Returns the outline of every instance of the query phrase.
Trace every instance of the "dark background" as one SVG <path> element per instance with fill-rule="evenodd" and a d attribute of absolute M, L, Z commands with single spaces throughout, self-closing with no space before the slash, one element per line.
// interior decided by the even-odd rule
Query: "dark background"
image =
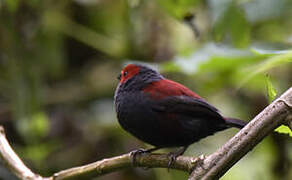
<path fill-rule="evenodd" d="M 18 154 L 34 171 L 46 176 L 63 169 L 85 164 L 108 157 L 116 156 L 145 145 L 121 129 L 115 116 L 113 105 L 114 90 L 118 82 L 116 78 L 125 63 L 136 61 L 149 63 L 160 70 L 165 76 L 186 85 L 221 110 L 224 115 L 236 117 L 249 121 L 269 103 L 268 88 L 272 84 L 279 95 L 292 85 L 292 0 L 226 0 L 222 1 L 208 0 L 64 0 L 0 0 L 0 124 L 4 125 L 9 140 Z M 222 179 L 250 180 L 265 179 L 292 179 L 291 157 L 292 141 L 287 135 L 273 135 L 268 137 L 229 171 Z M 166 169 L 155 169 L 145 170 L 136 168 L 121 171 L 97 178 L 101 180 L 143 180 L 186 179 L 189 174 L 172 170 L 168 173 Z M 189 155 L 210 154 L 222 145 L 238 131 L 234 129 L 230 129 L 207 138 L 191 146 L 185 154 Z M 0 179 L 14 179 L 5 167 L 0 167 Z M 196 15 L 191 21 L 184 21 L 190 14 Z M 196 25 L 190 26 L 190 22 Z"/>

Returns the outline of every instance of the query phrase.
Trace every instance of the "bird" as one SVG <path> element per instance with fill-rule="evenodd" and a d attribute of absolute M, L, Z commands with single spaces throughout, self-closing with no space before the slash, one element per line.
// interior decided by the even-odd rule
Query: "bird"
<path fill-rule="evenodd" d="M 126 65 L 118 76 L 119 82 L 115 91 L 114 100 L 114 104 L 118 121 L 122 128 L 140 140 L 154 147 L 147 150 L 139 149 L 134 152 L 134 156 L 138 153 L 149 153 L 157 150 L 163 148 L 182 147 L 178 151 L 169 153 L 170 157 L 169 167 L 175 161 L 177 157 L 183 154 L 190 145 L 198 141 L 219 131 L 234 127 L 237 128 L 242 128 L 247 124 L 245 121 L 235 118 L 224 117 L 216 108 L 190 89 L 179 83 L 166 78 L 157 71 L 144 64 L 135 63 Z"/>

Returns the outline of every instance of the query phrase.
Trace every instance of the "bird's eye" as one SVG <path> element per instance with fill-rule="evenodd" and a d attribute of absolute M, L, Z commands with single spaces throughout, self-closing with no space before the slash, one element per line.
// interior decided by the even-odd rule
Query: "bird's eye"
<path fill-rule="evenodd" d="M 124 73 L 123 71 L 123 76 L 126 77 L 128 73 L 126 70 Z"/>

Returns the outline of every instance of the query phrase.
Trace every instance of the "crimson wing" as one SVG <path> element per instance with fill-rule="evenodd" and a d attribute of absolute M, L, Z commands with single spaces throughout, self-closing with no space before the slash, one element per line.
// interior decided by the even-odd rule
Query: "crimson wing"
<path fill-rule="evenodd" d="M 178 83 L 167 79 L 161 79 L 163 80 L 153 82 L 144 88 L 143 87 L 143 91 L 149 94 L 152 98 L 157 99 L 162 99 L 166 98 L 170 96 L 179 96 L 183 95 L 195 98 L 197 98 L 201 99 L 201 97 L 186 87 L 181 84 Z"/>
<path fill-rule="evenodd" d="M 178 83 L 168 80 L 164 80 L 155 82 L 145 88 L 143 91 L 147 93 L 151 103 L 151 108 L 153 113 L 157 113 L 158 118 L 156 123 L 161 126 L 160 128 L 170 137 L 172 133 L 177 133 L 175 142 L 183 142 L 185 144 L 189 143 L 190 144 L 199 140 L 207 136 L 214 134 L 215 132 L 223 130 L 227 128 L 227 125 L 224 119 L 215 107 L 211 105 L 204 100 L 196 94 L 184 86 Z"/>
<path fill-rule="evenodd" d="M 163 79 L 163 80 L 153 82 L 144 88 L 143 91 L 150 96 L 150 98 L 158 102 L 160 101 L 162 106 L 161 107 L 161 108 L 165 106 L 165 108 L 168 107 L 168 104 L 171 104 L 171 106 L 175 106 L 174 105 L 178 107 L 186 105 L 187 106 L 182 109 L 189 109 L 192 111 L 205 111 L 218 112 L 218 110 L 213 106 L 208 103 L 202 98 L 198 95 L 186 87 L 176 82 L 167 79 Z M 173 107 L 174 108 L 169 108 L 171 109 L 175 108 Z"/>

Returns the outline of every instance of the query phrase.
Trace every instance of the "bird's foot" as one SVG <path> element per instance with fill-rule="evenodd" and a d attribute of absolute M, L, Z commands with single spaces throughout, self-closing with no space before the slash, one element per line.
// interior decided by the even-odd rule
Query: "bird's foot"
<path fill-rule="evenodd" d="M 169 170 L 174 164 L 178 156 L 182 155 L 186 150 L 188 146 L 187 146 L 185 147 L 184 147 L 180 149 L 177 151 L 168 153 L 169 162 L 168 163 L 168 172 Z"/>
<path fill-rule="evenodd" d="M 135 165 L 136 159 L 136 157 L 137 155 L 146 153 L 149 152 L 145 149 L 139 148 L 141 149 L 134 150 L 130 152 L 130 156 L 132 157 L 131 160 L 132 164 Z"/>
<path fill-rule="evenodd" d="M 176 159 L 179 155 L 173 153 L 169 153 L 168 156 L 169 159 L 168 166 L 167 170 L 169 171 L 169 170 L 173 165 L 175 163 Z"/>
<path fill-rule="evenodd" d="M 156 148 L 145 149 L 141 148 L 136 150 L 134 150 L 130 152 L 130 156 L 132 157 L 131 161 L 134 166 L 136 161 L 136 156 L 141 154 L 150 153 L 158 149 L 160 148 L 158 148 L 154 147 Z"/>

